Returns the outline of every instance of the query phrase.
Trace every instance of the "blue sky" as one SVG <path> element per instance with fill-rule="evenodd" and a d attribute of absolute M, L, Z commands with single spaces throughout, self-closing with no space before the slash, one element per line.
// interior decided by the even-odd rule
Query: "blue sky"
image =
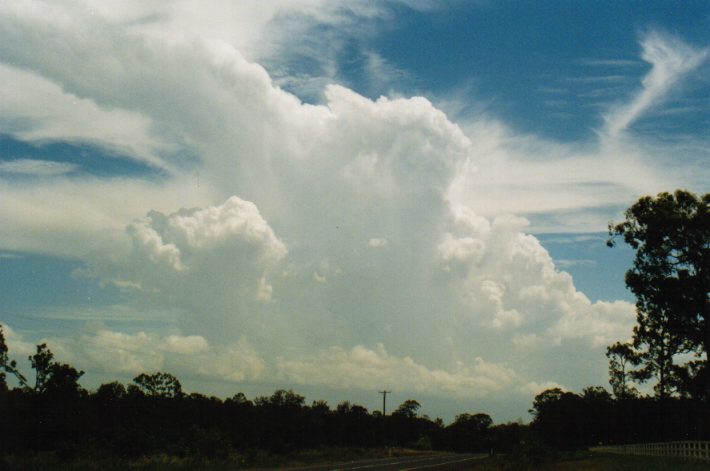
<path fill-rule="evenodd" d="M 566 141 L 592 138 L 595 130 L 601 127 L 600 116 L 601 108 L 610 102 L 622 100 L 632 94 L 650 67 L 639 56 L 639 38 L 655 29 L 678 35 L 691 42 L 702 44 L 707 40 L 708 16 L 704 2 L 691 2 L 681 5 L 671 2 L 651 2 L 641 8 L 633 2 L 605 2 L 602 9 L 594 2 L 548 1 L 544 2 L 456 2 L 441 10 L 418 12 L 401 5 L 393 10 L 380 31 L 368 36 L 355 38 L 337 55 L 345 81 L 363 94 L 375 98 L 387 91 L 370 82 L 367 69 L 368 54 L 375 53 L 397 73 L 396 92 L 404 94 L 429 93 L 435 96 L 462 89 L 471 99 L 470 107 L 483 107 L 519 130 Z M 687 116 L 683 128 L 694 127 L 696 131 L 707 128 L 707 116 L 699 110 Z M 307 73 L 314 65 L 308 61 L 294 61 L 293 71 Z M 688 96 L 677 96 L 665 104 L 669 107 L 688 101 Z M 707 82 L 695 83 L 697 97 L 707 93 Z"/>
<path fill-rule="evenodd" d="M 633 255 L 627 247 L 606 248 L 606 227 L 640 196 L 683 187 L 699 193 L 708 192 L 710 147 L 710 8 L 706 2 L 601 2 L 323 1 L 176 2 L 169 5 L 89 1 L 21 2 L 0 7 L 0 299 L 0 317 L 13 355 L 22 363 L 37 342 L 46 341 L 58 357 L 86 371 L 85 386 L 157 370 L 175 373 L 189 390 L 228 396 L 239 390 L 253 396 L 288 387 L 334 404 L 347 398 L 377 409 L 380 389 L 394 390 L 392 401 L 419 398 L 425 414 L 451 419 L 455 413 L 487 411 L 497 422 L 525 417 L 534 395 L 549 386 L 573 389 L 606 384 L 605 345 L 630 337 L 634 319 L 633 301 L 622 282 Z"/>

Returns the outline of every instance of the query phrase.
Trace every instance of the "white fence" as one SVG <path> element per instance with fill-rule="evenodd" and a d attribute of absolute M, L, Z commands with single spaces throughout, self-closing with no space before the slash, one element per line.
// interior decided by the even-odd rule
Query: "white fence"
<path fill-rule="evenodd" d="M 590 451 L 610 453 L 636 455 L 655 456 L 677 457 L 690 460 L 710 463 L 710 441 L 677 441 L 675 442 L 651 443 L 608 446 L 591 447 Z"/>

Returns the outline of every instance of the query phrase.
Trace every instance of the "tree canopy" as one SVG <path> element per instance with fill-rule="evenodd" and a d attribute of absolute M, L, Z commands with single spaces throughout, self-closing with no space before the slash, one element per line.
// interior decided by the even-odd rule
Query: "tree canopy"
<path fill-rule="evenodd" d="M 6 373 L 14 374 L 21 386 L 28 387 L 26 379 L 20 372 L 17 367 L 17 364 L 15 360 L 10 360 L 8 356 L 8 347 L 6 342 L 2 325 L 0 325 L 0 388 L 6 388 Z"/>
<path fill-rule="evenodd" d="M 140 374 L 132 380 L 139 391 L 146 395 L 154 397 L 162 397 L 173 398 L 182 397 L 183 393 L 181 384 L 177 378 L 170 373 L 157 372 L 152 374 Z"/>
<path fill-rule="evenodd" d="M 625 221 L 609 227 L 609 246 L 614 246 L 619 236 L 635 250 L 634 264 L 626 274 L 626 286 L 636 295 L 637 325 L 634 330 L 632 352 L 641 367 L 631 374 L 641 382 L 653 377 L 657 379 L 656 391 L 661 398 L 669 395 L 673 387 L 681 384 L 678 367 L 672 363 L 677 355 L 684 353 L 706 354 L 706 363 L 710 348 L 710 194 L 699 196 L 684 190 L 678 190 L 673 193 L 660 193 L 656 197 L 644 196 L 625 211 Z M 702 370 L 697 367 L 684 370 L 689 374 Z M 710 393 L 710 381 L 705 391 Z"/>

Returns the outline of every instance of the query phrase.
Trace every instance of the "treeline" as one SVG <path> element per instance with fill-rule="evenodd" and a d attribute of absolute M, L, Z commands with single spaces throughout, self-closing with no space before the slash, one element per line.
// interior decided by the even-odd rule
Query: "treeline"
<path fill-rule="evenodd" d="M 538 453 L 541 448 L 562 450 L 581 449 L 597 445 L 682 440 L 710 439 L 710 408 L 704 398 L 614 396 L 602 387 L 588 387 L 579 394 L 551 388 L 536 396 L 531 409 L 533 420 L 530 426 L 514 423 L 495 425 L 486 413 L 461 414 L 450 424 L 418 414 L 421 405 L 415 400 L 406 400 L 387 416 L 346 401 L 332 407 L 324 401 L 315 401 L 308 405 L 303 396 L 289 390 L 278 390 L 271 395 L 248 399 L 242 392 L 224 399 L 183 391 L 180 381 L 169 373 L 140 374 L 128 385 L 117 382 L 103 384 L 95 390 L 87 391 L 78 383 L 83 373 L 69 365 L 57 362 L 45 344 L 39 345 L 35 354 L 29 358 L 35 377 L 32 385 L 18 370 L 15 363 L 10 361 L 0 325 L 0 453 L 19 455 L 49 452 L 61 458 L 98 454 L 126 459 L 155 455 L 217 459 L 240 456 L 246 464 L 260 451 L 283 456 L 309 449 L 399 447 L 427 450 L 448 450 L 461 452 Z M 4 378 L 6 373 L 13 374 L 21 385 L 11 389 Z"/>
<path fill-rule="evenodd" d="M 602 387 L 587 387 L 579 394 L 563 391 L 557 388 L 547 390 L 536 396 L 533 404 L 531 430 L 549 447 L 560 450 L 583 449 L 598 445 L 659 442 L 685 440 L 710 440 L 710 407 L 705 400 L 676 397 L 631 397 L 615 398 Z"/>
<path fill-rule="evenodd" d="M 710 350 L 710 193 L 700 196 L 684 190 L 678 190 L 673 193 L 660 193 L 656 197 L 644 196 L 626 210 L 624 222 L 609 225 L 609 246 L 613 247 L 620 238 L 635 251 L 633 266 L 626 272 L 625 283 L 636 298 L 636 325 L 629 340 L 614 343 L 607 348 L 610 382 L 613 396 L 602 387 L 588 387 L 580 394 L 553 389 L 545 391 L 536 397 L 531 412 L 534 417 L 532 428 L 549 444 L 561 449 L 582 448 L 590 445 L 710 439 L 710 375 L 708 357 Z M 653 396 L 644 396 L 639 392 L 641 384 L 653 382 Z"/>
<path fill-rule="evenodd" d="M 78 382 L 83 373 L 69 365 L 57 362 L 45 344 L 39 345 L 35 354 L 29 358 L 35 375 L 34 385 L 30 383 L 9 359 L 0 325 L 0 436 L 0 452 L 12 454 L 51 452 L 67 458 L 99 452 L 104 455 L 126 458 L 160 454 L 220 458 L 238 454 L 248 461 L 249 456 L 261 451 L 281 455 L 304 450 L 328 447 L 365 448 L 380 447 L 404 447 L 425 450 L 450 450 L 464 452 L 488 452 L 491 448 L 510 449 L 522 440 L 527 427 L 517 424 L 493 425 L 490 416 L 483 413 L 458 415 L 453 423 L 446 425 L 440 420 L 418 415 L 420 403 L 408 399 L 387 416 L 346 401 L 332 408 L 323 400 L 307 405 L 303 396 L 289 390 L 278 390 L 271 395 L 249 399 L 240 392 L 225 400 L 196 393 L 185 394 L 177 377 L 167 373 L 140 374 L 128 386 L 117 382 L 103 384 L 94 391 L 86 391 Z M 9 389 L 5 379 L 5 372 L 15 375 L 20 387 Z"/>

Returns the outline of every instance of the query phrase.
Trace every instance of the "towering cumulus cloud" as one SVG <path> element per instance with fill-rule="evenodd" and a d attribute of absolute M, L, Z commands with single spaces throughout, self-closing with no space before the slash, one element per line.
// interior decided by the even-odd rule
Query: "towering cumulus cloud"
<path fill-rule="evenodd" d="M 0 87 L 0 133 L 26 143 L 56 141 L 94 148 L 101 165 L 123 165 L 133 170 L 98 176 L 79 160 L 42 164 L 28 157 L 0 165 L 0 249 L 68 256 L 82 265 L 74 274 L 119 289 L 117 305 L 95 307 L 84 317 L 100 321 L 48 338 L 59 354 L 89 371 L 134 375 L 146 370 L 167 369 L 179 376 L 228 380 L 231 390 L 246 382 L 267 389 L 295 385 L 346 389 L 392 387 L 399 391 L 460 398 L 528 397 L 546 386 L 604 382 L 603 346 L 630 333 L 634 307 L 626 302 L 594 302 L 577 290 L 570 275 L 560 270 L 529 228 L 601 230 L 599 212 L 663 180 L 636 152 L 623 161 L 603 145 L 578 147 L 514 133 L 503 124 L 482 116 L 459 126 L 425 97 L 369 99 L 340 84 L 320 89 L 320 103 L 308 104 L 277 86 L 259 60 L 277 61 L 284 45 L 273 29 L 296 8 L 271 1 L 263 9 L 226 5 L 219 10 L 123 5 L 112 11 L 92 2 L 7 2 L 0 7 L 0 78 L 11 87 Z M 643 42 L 643 55 L 653 66 L 636 98 L 607 112 L 605 140 L 613 141 L 682 75 L 701 63 L 705 54 L 653 35 Z M 335 2 L 297 2 L 307 24 L 351 25 Z M 386 11 L 357 2 L 348 15 L 376 19 Z M 7 328 L 13 342 L 23 346 L 31 339 Z M 158 321 L 139 323 L 150 313 L 159 313 Z M 222 11 L 237 24 L 217 20 Z"/>

